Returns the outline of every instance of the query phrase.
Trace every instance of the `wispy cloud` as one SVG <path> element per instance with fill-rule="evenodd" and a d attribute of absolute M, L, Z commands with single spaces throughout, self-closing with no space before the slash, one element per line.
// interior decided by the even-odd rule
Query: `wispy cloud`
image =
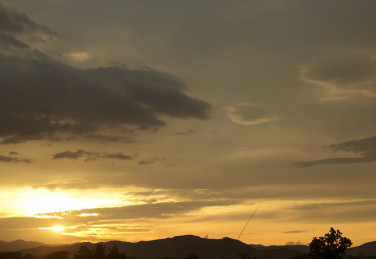
<path fill-rule="evenodd" d="M 17 157 L 12 157 L 0 155 L 0 162 L 13 162 L 17 163 L 21 162 L 25 163 L 29 163 L 32 161 L 29 159 L 21 159 Z"/>
<path fill-rule="evenodd" d="M 75 51 L 73 52 L 72 52 L 68 54 L 68 58 L 75 61 L 79 61 L 79 62 L 88 60 L 91 56 L 88 52 L 82 51 Z"/>
<path fill-rule="evenodd" d="M 230 106 L 225 108 L 226 113 L 226 117 L 230 119 L 233 123 L 242 125 L 247 126 L 257 125 L 267 123 L 273 122 L 281 120 L 281 117 L 277 115 L 265 115 L 257 117 L 247 119 L 241 114 L 239 112 L 235 107 Z"/>
<path fill-rule="evenodd" d="M 93 161 L 99 158 L 115 159 L 126 160 L 133 159 L 133 156 L 123 154 L 123 153 L 104 153 L 88 151 L 81 149 L 76 150 L 78 151 L 70 151 L 68 150 L 66 151 L 53 154 L 53 159 L 76 159 L 81 158 L 85 156 L 86 157 L 85 161 Z"/>

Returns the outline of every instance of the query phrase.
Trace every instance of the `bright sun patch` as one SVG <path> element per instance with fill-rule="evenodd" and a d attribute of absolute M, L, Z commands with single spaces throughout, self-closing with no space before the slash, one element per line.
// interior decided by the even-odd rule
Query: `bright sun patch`
<path fill-rule="evenodd" d="M 73 229 L 76 227 L 69 227 L 57 226 L 53 226 L 55 227 L 43 228 L 39 228 L 41 229 L 52 230 L 60 232 L 66 229 Z"/>
<path fill-rule="evenodd" d="M 76 197 L 70 193 L 60 192 L 52 192 L 48 190 L 41 189 L 39 190 L 32 190 L 24 194 L 23 198 L 16 201 L 15 204 L 15 209 L 21 214 L 29 216 L 38 216 L 38 214 L 57 212 L 61 211 L 76 210 L 88 209 L 92 208 L 112 206 L 116 205 L 120 203 L 120 201 L 115 199 L 101 198 L 88 198 Z"/>

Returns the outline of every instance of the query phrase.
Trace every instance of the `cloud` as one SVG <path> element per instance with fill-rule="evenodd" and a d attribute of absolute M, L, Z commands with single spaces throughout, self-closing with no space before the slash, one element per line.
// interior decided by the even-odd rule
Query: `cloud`
<path fill-rule="evenodd" d="M 84 151 L 86 150 L 78 150 L 75 152 L 67 151 L 54 154 L 53 157 L 53 159 L 60 159 L 65 158 L 72 159 L 76 159 L 81 157 L 85 154 L 91 154 L 87 152 Z"/>
<path fill-rule="evenodd" d="M 84 161 L 92 161 L 97 159 L 98 158 L 118 159 L 122 160 L 126 160 L 133 159 L 133 156 L 122 154 L 124 153 L 103 153 L 87 151 L 80 149 L 79 150 L 71 152 L 70 150 L 53 154 L 53 159 L 77 159 L 86 156 L 86 160 Z"/>
<path fill-rule="evenodd" d="M 29 47 L 26 43 L 16 38 L 17 35 L 29 32 L 42 32 L 46 34 L 55 35 L 53 31 L 47 27 L 39 25 L 32 21 L 25 15 L 6 8 L 0 4 L 0 43 L 7 48 L 15 48 L 16 52 L 0 53 L 0 124 L 5 126 L 0 129 L 0 142 L 6 144 L 45 139 L 57 141 L 82 135 L 99 136 L 101 128 L 121 128 L 125 126 L 134 126 L 142 128 L 153 128 L 164 126 L 165 122 L 159 118 L 163 115 L 179 118 L 190 118 L 207 119 L 211 106 L 206 102 L 184 94 L 185 86 L 183 82 L 171 75 L 148 68 L 132 69 L 124 67 L 102 67 L 91 69 L 79 69 L 65 64 Z M 76 60 L 84 60 L 90 55 L 83 52 L 73 52 L 70 56 Z"/>
<path fill-rule="evenodd" d="M 10 229 L 8 228 L 15 229 L 22 229 L 37 228 L 45 226 L 48 224 L 62 223 L 62 220 L 54 219 L 39 218 L 29 217 L 9 217 L 7 218 L 0 218 L 0 229 Z"/>
<path fill-rule="evenodd" d="M 339 151 L 352 152 L 360 155 L 362 157 L 348 157 L 330 158 L 318 160 L 303 162 L 298 162 L 294 164 L 298 167 L 306 167 L 325 164 L 327 165 L 334 164 L 362 163 L 369 162 L 376 162 L 376 136 L 371 137 L 358 140 L 354 140 L 345 142 L 338 144 L 333 144 L 329 146 L 335 151 Z"/>
<path fill-rule="evenodd" d="M 146 228 L 145 224 L 145 220 L 152 219 L 165 219 L 172 218 L 177 215 L 183 215 L 189 212 L 196 211 L 204 207 L 221 205 L 215 200 L 211 201 L 198 201 L 176 202 L 168 202 L 145 204 L 108 208 L 101 208 L 78 210 L 38 214 L 33 217 L 6 217 L 0 218 L 0 230 L 14 233 L 16 231 L 20 232 L 24 235 L 28 231 L 33 231 L 35 236 L 37 231 L 57 226 L 61 226 L 70 227 L 65 232 L 73 233 L 78 232 L 92 232 L 97 233 L 99 227 L 102 231 L 107 229 L 112 233 L 142 231 Z M 144 224 L 136 223 L 141 221 Z M 45 234 L 45 232 L 40 233 Z"/>
<path fill-rule="evenodd" d="M 16 38 L 20 35 L 28 35 L 31 41 L 44 41 L 44 38 L 52 38 L 57 36 L 57 33 L 52 30 L 46 26 L 40 25 L 31 20 L 26 14 L 7 8 L 0 3 L 0 45 L 2 48 L 0 51 L 1 52 L 12 49 L 30 49 L 29 45 L 22 40 L 22 41 Z"/>
<path fill-rule="evenodd" d="M 15 33 L 21 33 L 31 31 L 35 31 L 39 30 L 47 33 L 56 34 L 55 32 L 54 32 L 49 28 L 45 26 L 40 25 L 31 20 L 26 14 L 7 8 L 1 4 L 0 5 L 0 30 Z"/>
<path fill-rule="evenodd" d="M 301 210 L 317 210 L 338 207 L 336 208 L 343 207 L 351 207 L 362 206 L 375 205 L 375 200 L 362 200 L 360 201 L 353 201 L 337 202 L 317 203 L 313 203 L 301 205 L 294 206 L 294 209 Z"/>
<path fill-rule="evenodd" d="M 17 49 L 29 49 L 29 45 L 28 45 L 21 41 L 16 39 L 16 38 L 7 33 L 0 31 L 0 46 L 1 46 L 3 50 L 9 50 L 14 48 Z"/>
<path fill-rule="evenodd" d="M 300 241 L 295 241 L 297 242 L 291 241 L 290 241 L 286 243 L 286 245 L 290 245 L 294 246 L 301 245 L 307 245 L 305 244 Z M 308 231 L 303 231 L 301 232 L 296 232 L 299 233 L 303 233 Z M 282 232 L 285 233 L 290 233 L 288 232 Z"/>
<path fill-rule="evenodd" d="M 20 159 L 16 157 L 11 157 L 0 155 L 0 162 L 14 162 L 18 163 L 20 162 L 29 163 L 32 161 L 29 159 Z"/>
<path fill-rule="evenodd" d="M 139 165 L 143 165 L 152 164 L 161 160 L 165 160 L 166 158 L 161 159 L 157 158 L 150 158 L 152 159 L 143 160 L 139 161 L 138 164 Z"/>
<path fill-rule="evenodd" d="M 124 160 L 133 159 L 133 157 L 128 155 L 125 155 L 121 153 L 106 153 L 100 156 L 100 157 L 104 158 L 108 158 L 119 159 Z"/>
<path fill-rule="evenodd" d="M 232 204 L 228 202 L 218 201 L 214 200 L 206 201 L 201 200 L 195 201 L 169 202 L 151 203 L 147 204 L 123 206 L 124 207 L 100 208 L 88 209 L 58 212 L 40 214 L 37 216 L 51 216 L 64 219 L 83 220 L 88 220 L 79 216 L 82 214 L 95 215 L 88 218 L 93 217 L 97 220 L 126 219 L 149 218 L 168 218 L 178 214 L 186 213 L 192 211 L 198 210 L 204 207 L 213 206 L 224 206 Z"/>
<path fill-rule="evenodd" d="M 376 212 L 375 199 L 371 199 L 369 200 L 352 201 L 338 202 L 316 203 L 306 204 L 294 206 L 286 210 L 286 214 L 294 215 L 295 220 L 310 220 L 312 223 L 317 221 L 321 223 L 326 222 L 352 222 L 356 219 L 357 222 L 368 222 L 373 221 L 372 215 Z"/>
<path fill-rule="evenodd" d="M 308 231 L 308 230 L 292 230 L 290 231 L 286 231 L 282 233 L 288 234 L 301 233 L 309 232 Z M 292 245 L 294 245 L 293 243 Z"/>
<path fill-rule="evenodd" d="M 124 137 L 108 135 L 98 134 L 91 134 L 84 136 L 84 137 L 88 139 L 92 139 L 104 141 L 116 141 L 123 140 L 124 138 Z M 129 142 L 132 140 L 128 139 Z"/>
<path fill-rule="evenodd" d="M 359 96 L 372 97 L 376 97 L 376 61 L 369 55 L 348 52 L 342 53 L 333 53 L 323 58 L 318 59 L 309 65 L 302 67 L 301 74 L 301 79 L 306 82 L 323 87 L 326 92 L 324 97 L 319 100 L 325 102 L 342 100 Z"/>
<path fill-rule="evenodd" d="M 157 117 L 162 114 L 180 118 L 192 117 L 206 120 L 210 107 L 208 103 L 188 96 L 181 92 L 182 83 L 172 76 L 151 69 L 137 70 L 113 67 L 84 70 L 71 67 L 50 58 L 38 52 L 34 52 L 28 57 L 6 56 L 0 54 L 0 78 L 2 82 L 0 100 L 1 104 L 0 123 L 7 126 L 0 128 L 0 134 L 3 143 L 17 143 L 34 139 L 43 139 L 60 140 L 55 136 L 65 134 L 74 136 L 98 132 L 101 127 L 119 127 L 127 125 L 158 127 L 166 124 Z"/>
<path fill-rule="evenodd" d="M 243 113 L 237 108 L 230 106 L 225 108 L 226 112 L 226 117 L 230 119 L 233 123 L 242 125 L 246 126 L 250 126 L 268 123 L 278 121 L 281 119 L 280 116 L 267 114 L 266 111 L 260 109 L 252 106 L 253 105 L 242 105 L 243 107 L 242 106 Z"/>
<path fill-rule="evenodd" d="M 186 130 L 188 131 L 184 131 L 176 132 L 174 135 L 180 136 L 191 135 L 195 134 L 199 131 L 195 130 Z"/>

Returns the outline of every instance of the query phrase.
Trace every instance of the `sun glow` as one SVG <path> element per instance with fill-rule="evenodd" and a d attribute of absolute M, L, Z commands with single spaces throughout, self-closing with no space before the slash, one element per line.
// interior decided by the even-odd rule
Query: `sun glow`
<path fill-rule="evenodd" d="M 107 207 L 116 206 L 122 202 L 116 199 L 102 198 L 88 198 L 78 197 L 72 194 L 64 192 L 53 192 L 43 189 L 38 190 L 33 190 L 28 192 L 15 202 L 15 209 L 21 214 L 29 216 L 37 216 L 41 214 L 48 213 L 63 211 L 74 210 L 78 210 L 102 207 Z"/>
<path fill-rule="evenodd" d="M 53 226 L 55 227 L 43 228 L 39 228 L 41 229 L 52 230 L 60 232 L 66 229 L 73 229 L 77 227 L 69 227 L 57 226 Z"/>

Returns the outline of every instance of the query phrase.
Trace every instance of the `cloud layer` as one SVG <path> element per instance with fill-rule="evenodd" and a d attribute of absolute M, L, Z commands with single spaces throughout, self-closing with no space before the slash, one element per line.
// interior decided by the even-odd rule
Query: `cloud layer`
<path fill-rule="evenodd" d="M 49 29 L 32 22 L 27 16 L 0 6 L 1 19 L 0 24 L 0 38 L 3 45 L 11 46 L 19 51 L 18 53 L 0 53 L 0 124 L 5 126 L 0 129 L 0 137 L 3 143 L 17 143 L 35 139 L 44 139 L 59 140 L 58 135 L 69 135 L 92 134 L 104 126 L 109 127 L 120 127 L 126 125 L 132 125 L 144 127 L 159 127 L 166 124 L 159 116 L 164 115 L 180 118 L 192 118 L 206 119 L 211 106 L 206 102 L 189 96 L 184 93 L 185 86 L 180 80 L 171 75 L 154 70 L 150 68 L 132 69 L 124 67 L 103 67 L 84 70 L 69 66 L 46 55 L 36 50 L 30 50 L 28 45 L 16 39 L 14 35 L 36 30 L 51 33 Z"/>

